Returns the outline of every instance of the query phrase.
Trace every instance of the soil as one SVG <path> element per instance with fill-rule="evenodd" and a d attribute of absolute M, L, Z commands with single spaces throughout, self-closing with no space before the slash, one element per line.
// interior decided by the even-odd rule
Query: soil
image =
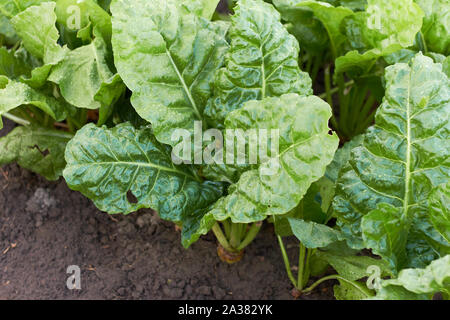
<path fill-rule="evenodd" d="M 127 216 L 117 215 L 111 216 L 96 209 L 93 204 L 79 193 L 70 190 L 62 179 L 56 182 L 50 182 L 14 164 L 0 167 L 0 299 L 256 299 L 293 299 L 290 293 L 292 287 L 287 277 L 272 226 L 266 223 L 256 240 L 247 248 L 243 259 L 239 263 L 228 265 L 220 261 L 216 253 L 217 247 L 214 237 L 210 234 L 203 237 L 189 249 L 184 249 L 180 243 L 180 234 L 171 223 L 160 220 L 157 214 L 151 210 L 143 210 Z M 81 290 L 70 290 L 66 288 L 67 267 L 75 264 L 81 268 Z M 318 287 L 317 292 L 299 299 L 332 299 L 332 281 Z M 297 249 L 293 239 L 287 243 L 289 253 L 295 262 Z M 14 127 L 10 121 L 5 121 L 5 128 L 0 131 L 1 137 Z"/>

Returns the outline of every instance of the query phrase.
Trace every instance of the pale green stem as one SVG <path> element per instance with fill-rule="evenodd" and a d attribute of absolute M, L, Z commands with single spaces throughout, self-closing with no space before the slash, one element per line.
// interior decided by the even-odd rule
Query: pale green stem
<path fill-rule="evenodd" d="M 30 122 L 26 120 L 13 115 L 9 113 L 3 113 L 2 116 L 19 124 L 25 126 L 30 125 Z"/>
<path fill-rule="evenodd" d="M 304 293 L 308 293 L 315 289 L 317 286 L 324 282 L 328 280 L 340 280 L 345 282 L 348 283 L 368 297 L 374 296 L 373 295 L 369 290 L 365 288 L 360 284 L 354 281 L 352 281 L 338 275 L 329 275 L 318 280 L 309 287 L 301 292 Z"/>
<path fill-rule="evenodd" d="M 282 239 L 280 236 L 277 236 L 283 259 L 285 265 L 286 271 L 290 280 L 294 286 L 296 289 L 297 287 L 297 283 L 292 273 L 290 265 L 288 256 Z"/>
<path fill-rule="evenodd" d="M 304 280 L 303 277 L 304 275 L 305 261 L 306 247 L 301 243 L 299 243 L 299 257 L 298 268 L 298 272 L 297 289 L 301 291 L 303 287 Z"/>
<path fill-rule="evenodd" d="M 253 223 L 249 230 L 248 230 L 246 235 L 242 242 L 241 243 L 238 248 L 238 252 L 239 251 L 243 249 L 251 243 L 255 238 L 259 232 L 262 226 L 262 222 L 255 222 L 257 223 Z"/>
<path fill-rule="evenodd" d="M 234 251 L 232 247 L 230 245 L 228 241 L 223 233 L 221 228 L 218 222 L 216 222 L 212 228 L 212 230 L 221 246 L 226 250 L 230 252 L 232 252 Z"/>

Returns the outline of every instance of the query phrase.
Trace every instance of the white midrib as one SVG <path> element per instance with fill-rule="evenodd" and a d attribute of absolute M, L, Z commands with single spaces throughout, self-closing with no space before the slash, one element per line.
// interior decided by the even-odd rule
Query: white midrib
<path fill-rule="evenodd" d="M 197 106 L 192 96 L 190 91 L 185 82 L 184 79 L 174 61 L 169 50 L 167 49 L 166 48 L 166 53 L 181 83 L 192 106 L 195 114 L 198 120 L 202 120 L 202 118 Z"/>
<path fill-rule="evenodd" d="M 264 58 L 263 56 L 261 68 L 262 76 L 262 99 L 264 99 L 266 95 L 266 84 L 265 69 L 265 65 Z M 262 49 L 261 47 L 261 51 L 262 53 Z"/>
<path fill-rule="evenodd" d="M 410 89 L 411 77 L 412 69 L 410 72 L 407 91 L 406 119 L 406 137 L 407 147 L 406 151 L 405 172 L 405 191 L 403 203 L 403 218 L 407 217 L 409 205 L 409 191 L 410 179 L 411 171 L 410 173 L 411 151 L 411 138 L 410 107 Z"/>
<path fill-rule="evenodd" d="M 179 174 L 195 180 L 196 179 L 192 176 L 182 171 L 177 170 L 172 168 L 162 166 L 150 163 L 135 162 L 127 161 L 104 161 L 104 162 L 82 163 L 74 165 L 72 166 L 74 167 L 91 166 L 115 165 L 125 165 L 133 167 L 144 167 L 151 168 L 155 169 L 159 171 L 171 172 Z"/>

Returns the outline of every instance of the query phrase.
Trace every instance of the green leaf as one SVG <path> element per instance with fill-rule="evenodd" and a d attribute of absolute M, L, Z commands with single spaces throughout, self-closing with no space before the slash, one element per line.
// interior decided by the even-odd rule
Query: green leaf
<path fill-rule="evenodd" d="M 5 16 L 1 14 L 1 9 L 0 11 L 0 35 L 3 35 L 5 39 L 5 43 L 9 45 L 14 45 L 18 40 L 17 34 L 16 33 L 8 18 Z"/>
<path fill-rule="evenodd" d="M 38 90 L 36 90 L 23 83 L 22 83 L 11 80 L 4 86 L 0 86 L 0 115 L 5 112 L 7 112 L 23 105 L 32 105 L 40 109 L 52 117 L 56 121 L 63 121 L 67 116 L 69 108 L 65 103 Z M 2 122 L 0 118 L 0 130 L 3 126 Z"/>
<path fill-rule="evenodd" d="M 450 55 L 448 58 L 447 56 L 442 65 L 443 67 L 443 72 L 448 76 L 446 77 L 450 77 Z"/>
<path fill-rule="evenodd" d="M 335 184 L 337 180 L 340 169 L 347 163 L 350 158 L 350 153 L 352 149 L 358 146 L 362 143 L 362 137 L 360 134 L 345 144 L 342 148 L 338 149 L 334 156 L 333 161 L 327 166 L 325 176 L 313 183 L 302 200 L 299 206 L 286 215 L 278 217 L 274 220 L 275 232 L 281 236 L 289 236 L 293 235 L 288 219 L 290 217 L 311 221 L 318 223 L 326 223 L 328 216 L 328 212 L 335 193 Z"/>
<path fill-rule="evenodd" d="M 12 23 L 17 33 L 22 40 L 24 47 L 33 55 L 38 58 L 43 60 L 44 64 L 54 64 L 61 60 L 64 56 L 65 52 L 64 48 L 61 48 L 57 43 L 59 36 L 58 30 L 55 25 L 56 21 L 55 6 L 55 2 L 45 2 L 38 6 L 33 6 L 18 14 L 11 19 Z M 39 23 L 32 23 L 32 21 L 39 21 Z"/>
<path fill-rule="evenodd" d="M 354 11 L 364 11 L 367 6 L 367 0 L 341 0 L 339 1 L 338 1 L 341 6 L 349 8 L 353 10 Z"/>
<path fill-rule="evenodd" d="M 397 44 L 405 48 L 413 45 L 416 34 L 421 28 L 424 14 L 420 7 L 411 0 L 400 0 L 396 1 L 382 0 L 368 0 L 368 4 L 365 12 L 357 13 L 354 16 L 361 25 L 359 26 L 361 33 L 362 40 L 368 48 L 377 48 L 381 50 L 388 48 L 393 45 Z"/>
<path fill-rule="evenodd" d="M 318 224 L 322 224 L 326 222 L 328 217 L 327 213 L 333 197 L 334 195 L 334 185 L 330 180 L 325 177 L 323 177 L 312 184 L 298 206 L 285 215 L 279 216 L 273 219 L 276 234 L 280 236 L 285 237 L 294 235 L 288 219 L 292 218 L 304 220 L 310 222 L 314 222 Z"/>
<path fill-rule="evenodd" d="M 385 286 L 380 289 L 375 297 L 371 298 L 371 300 L 426 300 L 430 298 L 426 295 L 421 295 L 415 294 L 409 291 L 402 287 L 396 286 Z"/>
<path fill-rule="evenodd" d="M 80 47 L 67 53 L 65 57 L 58 65 L 53 68 L 48 80 L 58 84 L 60 88 L 62 96 L 70 103 L 76 107 L 90 109 L 98 109 L 103 106 L 108 106 L 115 102 L 125 89 L 125 88 L 118 75 L 113 73 L 108 65 L 109 53 L 105 42 L 99 34 L 90 45 Z"/>
<path fill-rule="evenodd" d="M 71 134 L 46 128 L 31 126 L 20 126 L 11 131 L 7 136 L 0 138 L 0 165 L 4 165 L 9 163 L 16 162 L 22 167 L 32 171 L 43 176 L 49 180 L 56 180 L 60 177 L 65 166 L 64 153 L 67 142 L 72 138 Z"/>
<path fill-rule="evenodd" d="M 97 0 L 98 3 L 104 10 L 109 11 L 110 4 L 112 0 Z"/>
<path fill-rule="evenodd" d="M 183 5 L 185 6 L 188 11 L 206 19 L 211 20 L 212 17 L 217 7 L 220 0 L 182 0 Z"/>
<path fill-rule="evenodd" d="M 58 0 L 56 3 L 56 8 L 57 22 L 64 27 L 67 31 L 75 34 L 75 37 L 79 31 L 83 32 L 90 29 L 89 25 L 92 24 L 99 32 L 104 40 L 110 45 L 112 31 L 111 18 L 109 14 L 93 0 L 85 0 L 81 1 L 77 0 Z M 75 7 L 77 7 L 79 11 L 74 11 Z M 79 26 L 76 26 L 76 21 L 79 22 Z M 74 16 L 79 12 L 79 17 Z M 80 19 L 78 21 L 74 18 Z"/>
<path fill-rule="evenodd" d="M 432 261 L 448 254 L 450 254 L 450 243 L 435 229 L 430 220 L 428 214 L 429 209 L 427 208 L 422 212 L 418 213 L 413 219 L 411 223 L 411 227 L 409 231 L 408 240 L 406 245 L 407 261 L 406 266 L 412 268 L 424 268 Z"/>
<path fill-rule="evenodd" d="M 176 222 L 184 222 L 184 216 L 200 212 L 218 199 L 222 193 L 221 183 L 201 182 L 187 166 L 175 166 L 171 161 L 170 148 L 157 142 L 150 128 L 136 129 L 128 123 L 123 123 L 109 130 L 105 127 L 99 128 L 92 124 L 84 126 L 67 145 L 65 157 L 68 165 L 64 171 L 64 176 L 70 188 L 80 192 L 93 201 L 98 208 L 111 214 L 120 213 L 127 214 L 143 208 L 151 208 L 159 212 L 162 218 Z M 127 200 L 131 193 L 136 199 Z"/>
<path fill-rule="evenodd" d="M 254 168 L 243 173 L 238 182 L 230 187 L 228 196 L 221 199 L 216 203 L 211 211 L 217 220 L 222 221 L 230 218 L 235 223 L 246 223 L 259 221 L 270 215 L 284 215 L 296 207 L 307 191 L 311 184 L 321 178 L 324 174 L 326 166 L 330 163 L 339 143 L 336 135 L 329 135 L 328 121 L 331 115 L 331 109 L 324 101 L 315 96 L 303 97 L 293 94 L 288 94 L 277 98 L 273 97 L 258 101 L 249 101 L 241 108 L 230 113 L 225 122 L 226 129 L 239 128 L 244 130 L 251 129 L 278 129 L 280 138 L 278 155 Z M 278 161 L 279 167 L 275 166 Z"/>
<path fill-rule="evenodd" d="M 338 180 L 338 176 L 341 169 L 347 164 L 350 159 L 351 155 L 351 151 L 355 148 L 361 145 L 363 141 L 363 135 L 358 135 L 348 142 L 343 145 L 343 147 L 339 148 L 335 154 L 333 160 L 327 168 L 326 173 L 326 177 L 334 183 Z"/>
<path fill-rule="evenodd" d="M 350 73 L 353 77 L 370 72 L 373 65 L 378 58 L 389 55 L 401 49 L 413 45 L 416 34 L 420 31 L 422 24 L 423 12 L 417 4 L 413 3 L 413 0 L 401 0 L 397 1 L 383 0 L 368 0 L 368 5 L 365 12 L 359 12 L 345 19 L 343 29 L 345 29 L 350 42 L 356 50 L 349 52 L 344 57 L 339 57 L 336 61 L 336 75 L 346 72 Z"/>
<path fill-rule="evenodd" d="M 34 88 L 38 88 L 44 85 L 51 70 L 52 66 L 56 64 L 63 59 L 67 51 L 67 47 L 60 47 L 57 42 L 59 38 L 59 33 L 55 25 L 56 21 L 55 6 L 55 2 L 45 2 L 38 6 L 32 6 L 21 12 L 12 18 L 12 23 L 17 33 L 21 39 L 23 45 L 27 51 L 37 58 L 43 61 L 43 65 L 33 70 L 30 79 L 22 78 L 22 81 Z M 39 23 L 31 23 L 31 21 L 39 21 Z"/>
<path fill-rule="evenodd" d="M 333 286 L 334 293 L 336 300 L 362 300 L 368 298 L 366 293 L 358 288 L 363 285 L 359 284 L 353 283 L 348 282 L 340 279 L 338 279 L 339 283 L 339 285 L 337 285 Z"/>
<path fill-rule="evenodd" d="M 386 280 L 382 282 L 382 286 L 401 286 L 411 292 L 418 294 L 425 294 L 443 292 L 450 294 L 450 255 L 449 255 L 433 261 L 424 269 L 405 269 L 401 271 L 396 279 Z"/>
<path fill-rule="evenodd" d="M 425 39 L 425 41 L 429 50 L 446 55 L 446 56 L 450 55 L 450 18 L 449 20 L 450 12 L 450 0 L 414 0 L 423 10 L 425 14 L 423 21 L 422 33 Z"/>
<path fill-rule="evenodd" d="M 375 240 L 389 237 L 389 232 L 386 223 L 391 219 L 398 219 L 406 230 L 396 230 L 395 234 L 409 233 L 409 227 L 426 229 L 429 235 L 430 229 L 421 221 L 418 225 L 417 219 L 427 221 L 420 216 L 428 214 L 428 199 L 432 189 L 449 180 L 449 150 L 446 146 L 448 141 L 450 106 L 449 80 L 443 72 L 440 64 L 436 64 L 429 58 L 418 53 L 409 65 L 400 63 L 386 69 L 386 95 L 376 114 L 375 125 L 367 130 L 362 145 L 353 149 L 349 163 L 340 171 L 333 207 L 338 219 L 338 223 L 343 233 L 347 235 L 349 244 L 357 249 L 366 246 L 361 240 L 361 218 L 369 214 L 365 227 L 372 228 L 364 230 L 366 238 L 371 240 L 370 247 L 376 247 L 378 251 L 391 255 L 386 243 Z M 445 239 L 439 239 L 436 231 L 427 245 L 431 251 L 440 251 L 432 242 L 443 244 Z M 408 256 L 410 262 L 418 252 Z M 376 206 L 381 203 L 386 203 L 381 208 Z M 394 250 L 401 253 L 401 248 Z"/>
<path fill-rule="evenodd" d="M 250 100 L 260 100 L 266 97 L 278 96 L 288 93 L 297 93 L 303 95 L 312 95 L 311 80 L 308 74 L 301 72 L 298 66 L 299 45 L 295 37 L 289 34 L 280 21 L 280 15 L 272 5 L 265 3 L 261 0 L 240 0 L 231 19 L 232 23 L 229 34 L 231 41 L 231 47 L 226 56 L 226 66 L 218 71 L 214 83 L 214 94 L 205 109 L 205 115 L 210 125 L 217 128 L 223 128 L 225 118 L 231 111 L 241 108 L 244 103 Z"/>
<path fill-rule="evenodd" d="M 409 226 L 407 221 L 402 218 L 403 209 L 395 207 L 386 203 L 380 203 L 377 208 L 371 211 L 362 218 L 361 225 L 363 239 L 365 244 L 368 248 L 372 248 L 374 253 L 381 256 L 388 261 L 393 270 L 404 265 L 406 261 L 406 253 L 405 249 L 408 237 Z"/>
<path fill-rule="evenodd" d="M 22 60 L 15 56 L 14 51 L 8 50 L 4 47 L 0 47 L 0 75 L 6 76 L 10 79 L 14 80 L 18 79 L 21 75 L 29 75 L 31 70 L 29 66 L 25 64 Z"/>
<path fill-rule="evenodd" d="M 315 17 L 313 12 L 307 8 L 297 7 L 297 4 L 304 0 L 273 0 L 273 4 L 281 14 L 283 20 L 287 22 L 286 29 L 298 39 L 300 47 L 305 49 L 309 52 L 323 52 L 328 44 L 328 35 L 322 23 Z"/>
<path fill-rule="evenodd" d="M 187 248 L 198 240 L 201 235 L 206 235 L 211 229 L 216 222 L 213 214 L 209 213 L 209 208 L 205 208 L 186 215 L 183 219 L 182 228 L 182 245 Z"/>
<path fill-rule="evenodd" d="M 433 225 L 448 242 L 450 242 L 450 183 L 448 182 L 438 187 L 432 192 L 430 196 L 430 200 L 429 217 Z"/>
<path fill-rule="evenodd" d="M 211 84 L 215 71 L 222 65 L 225 53 L 229 49 L 225 37 L 227 26 L 223 23 L 213 23 L 192 14 L 186 14 L 180 9 L 178 0 L 156 0 L 152 1 L 138 0 L 117 0 L 112 3 L 111 10 L 113 14 L 113 36 L 112 41 L 117 69 L 124 82 L 133 93 L 131 100 L 134 107 L 142 118 L 152 123 L 154 134 L 160 142 L 173 145 L 179 141 L 172 141 L 171 137 L 175 129 L 186 129 L 193 132 L 194 120 L 203 120 L 203 109 L 212 92 Z"/>
<path fill-rule="evenodd" d="M 297 4 L 298 7 L 306 7 L 311 9 L 316 17 L 321 21 L 327 31 L 330 42 L 331 48 L 334 58 L 338 57 L 343 53 L 346 40 L 345 34 L 340 30 L 340 26 L 344 18 L 350 15 L 354 14 L 352 10 L 348 8 L 340 6 L 339 7 L 335 7 L 325 2 L 315 1 L 302 1 Z"/>
<path fill-rule="evenodd" d="M 343 240 L 343 238 L 339 231 L 333 229 L 325 225 L 317 223 L 310 221 L 305 221 L 301 219 L 288 218 L 289 223 L 293 233 L 297 238 L 305 247 L 310 248 L 318 248 L 327 246 L 333 243 L 338 241 Z"/>
<path fill-rule="evenodd" d="M 388 265 L 382 260 L 367 256 L 344 253 L 338 251 L 330 250 L 328 251 L 317 251 L 316 254 L 319 258 L 328 262 L 336 271 L 339 275 L 351 281 L 355 281 L 369 276 L 370 274 L 368 271 L 370 266 L 375 266 L 379 268 L 381 277 L 391 275 Z"/>
<path fill-rule="evenodd" d="M 0 13 L 6 17 L 10 19 L 19 13 L 25 10 L 29 7 L 31 6 L 35 6 L 39 5 L 44 2 L 50 2 L 50 0 L 19 0 L 21 1 L 15 0 L 0 0 Z"/>

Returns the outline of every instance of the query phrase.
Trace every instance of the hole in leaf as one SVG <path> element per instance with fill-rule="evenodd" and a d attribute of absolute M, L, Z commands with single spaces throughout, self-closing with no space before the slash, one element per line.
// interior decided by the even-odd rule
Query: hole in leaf
<path fill-rule="evenodd" d="M 42 150 L 40 149 L 38 145 L 35 145 L 29 148 L 34 149 L 36 149 L 41 153 L 43 157 L 45 157 L 50 154 L 50 151 L 48 149 Z"/>
<path fill-rule="evenodd" d="M 129 203 L 134 204 L 138 203 L 138 200 L 134 195 L 130 189 L 127 193 L 127 201 L 128 199 Z"/>

